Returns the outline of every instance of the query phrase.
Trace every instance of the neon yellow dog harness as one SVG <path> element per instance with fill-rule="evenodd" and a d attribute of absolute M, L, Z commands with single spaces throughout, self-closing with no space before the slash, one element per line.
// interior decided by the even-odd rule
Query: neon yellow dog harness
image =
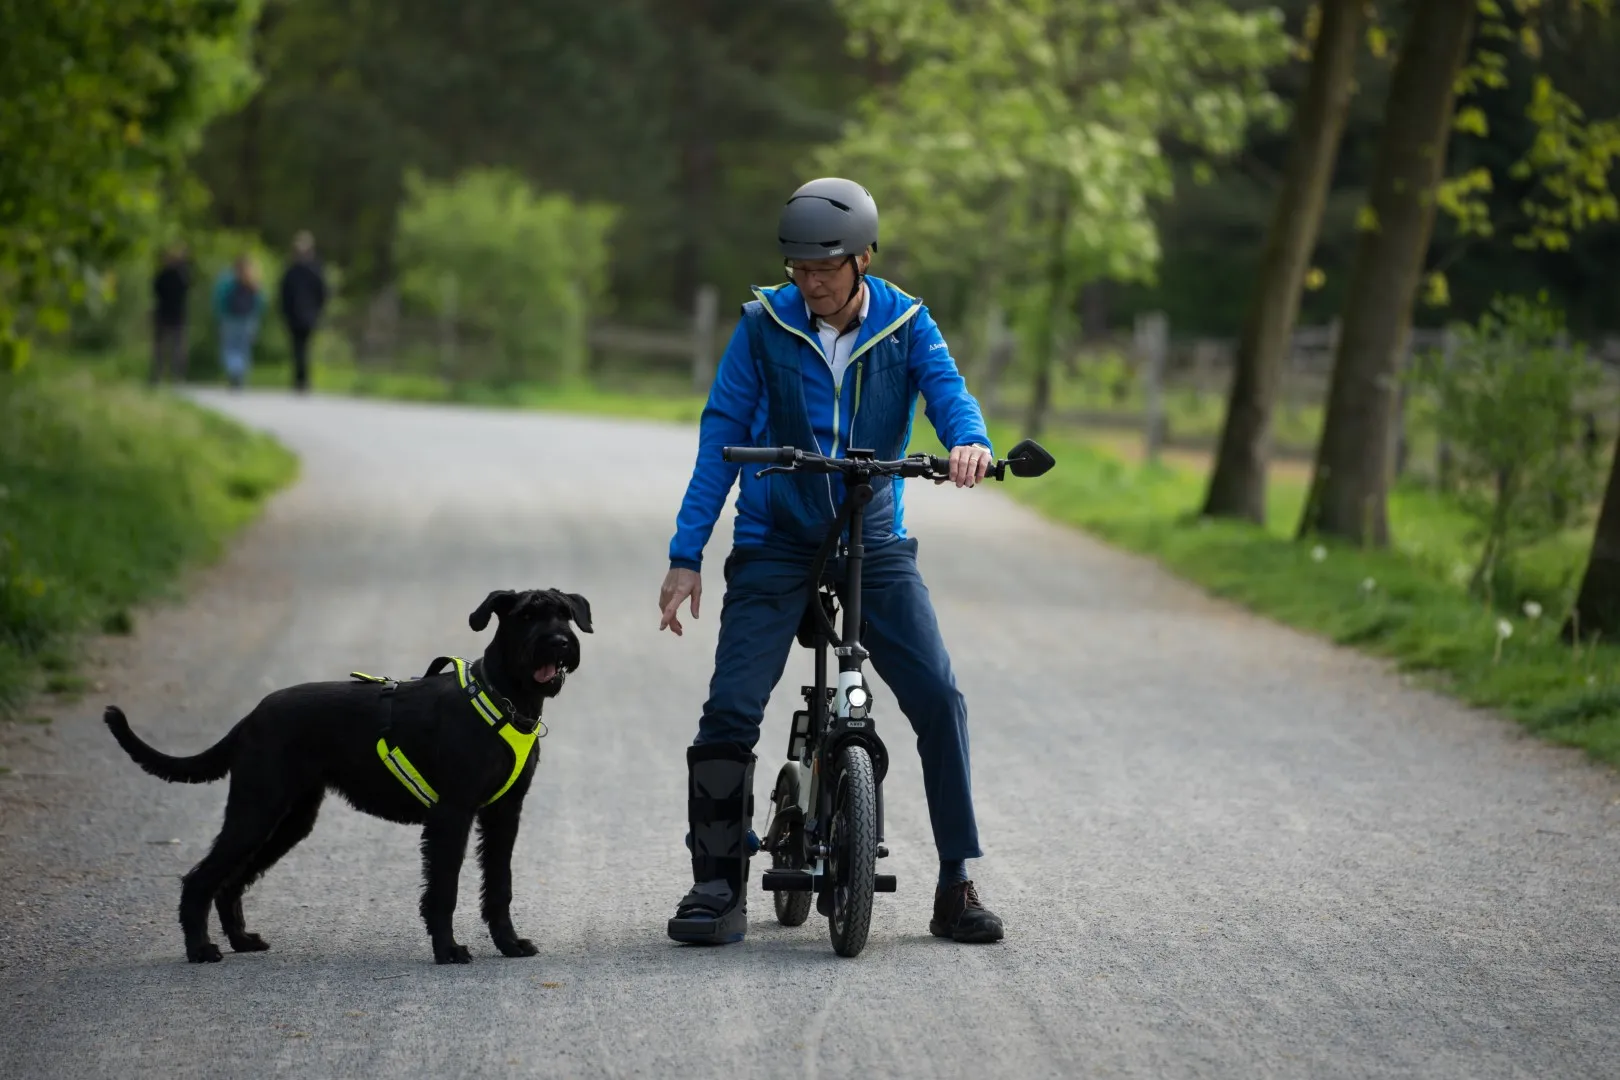
<path fill-rule="evenodd" d="M 454 663 L 458 682 L 472 710 L 508 744 L 514 755 L 513 768 L 504 785 L 481 806 L 488 806 L 505 794 L 520 776 L 538 739 L 544 735 L 544 726 L 537 717 L 531 721 L 507 705 L 511 713 L 501 710 L 480 683 L 472 665 L 458 657 L 438 657 L 428 668 L 426 676 L 433 676 L 447 663 Z M 432 786 L 412 764 L 398 744 L 390 748 L 386 734 L 377 742 L 377 751 L 382 762 L 399 782 L 424 806 L 431 808 L 438 802 L 439 796 Z M 398 684 L 396 680 L 352 671 L 351 678 L 386 685 L 385 694 L 390 694 Z"/>

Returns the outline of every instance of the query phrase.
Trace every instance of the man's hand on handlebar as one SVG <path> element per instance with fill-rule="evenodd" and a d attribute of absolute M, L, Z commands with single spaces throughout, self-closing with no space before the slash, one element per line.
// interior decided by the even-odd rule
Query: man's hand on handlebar
<path fill-rule="evenodd" d="M 690 610 L 693 618 L 698 619 L 702 589 L 700 573 L 680 568 L 671 568 L 667 574 L 660 591 L 659 605 L 661 613 L 660 630 L 671 629 L 678 636 L 683 636 L 683 627 L 677 615 L 682 602 L 690 597 Z"/>
<path fill-rule="evenodd" d="M 958 487 L 971 487 L 984 479 L 993 464 L 993 456 L 987 447 L 977 444 L 963 444 L 952 449 L 949 456 L 948 477 L 935 479 L 936 485 L 944 483 L 948 480 Z"/>

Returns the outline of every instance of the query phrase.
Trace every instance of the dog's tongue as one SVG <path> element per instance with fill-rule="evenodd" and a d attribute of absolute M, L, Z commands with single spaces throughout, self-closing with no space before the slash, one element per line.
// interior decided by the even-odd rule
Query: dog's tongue
<path fill-rule="evenodd" d="M 556 676 L 558 672 L 558 667 L 554 664 L 548 664 L 536 669 L 533 674 L 534 680 L 538 683 L 544 684 L 553 680 Z"/>

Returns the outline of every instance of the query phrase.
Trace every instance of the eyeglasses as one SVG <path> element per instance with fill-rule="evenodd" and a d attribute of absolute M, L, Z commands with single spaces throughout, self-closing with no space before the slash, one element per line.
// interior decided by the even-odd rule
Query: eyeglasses
<path fill-rule="evenodd" d="M 799 281 L 816 280 L 823 282 L 828 282 L 834 279 L 845 267 L 848 262 L 852 260 L 854 256 L 850 256 L 832 267 L 808 267 L 785 260 L 784 267 L 790 279 Z"/>

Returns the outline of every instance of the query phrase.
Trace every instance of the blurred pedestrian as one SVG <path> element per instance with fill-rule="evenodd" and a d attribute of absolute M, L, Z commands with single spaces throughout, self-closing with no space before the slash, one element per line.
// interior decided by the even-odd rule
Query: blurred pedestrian
<path fill-rule="evenodd" d="M 296 234 L 293 246 L 293 258 L 282 275 L 279 294 L 280 308 L 290 338 L 294 363 L 294 389 L 300 392 L 307 391 L 309 378 L 308 355 L 309 342 L 318 323 L 327 298 L 326 285 L 311 233 L 306 230 Z"/>
<path fill-rule="evenodd" d="M 187 301 L 190 282 L 190 270 L 184 245 L 174 243 L 165 252 L 162 265 L 152 279 L 153 305 L 153 353 L 149 382 L 157 386 L 166 376 L 176 382 L 184 382 L 187 365 Z"/>
<path fill-rule="evenodd" d="M 247 379 L 253 347 L 265 306 L 257 269 L 251 257 L 244 253 L 236 258 L 231 268 L 221 275 L 216 283 L 214 294 L 215 310 L 219 320 L 222 363 L 231 387 L 241 389 Z"/>

